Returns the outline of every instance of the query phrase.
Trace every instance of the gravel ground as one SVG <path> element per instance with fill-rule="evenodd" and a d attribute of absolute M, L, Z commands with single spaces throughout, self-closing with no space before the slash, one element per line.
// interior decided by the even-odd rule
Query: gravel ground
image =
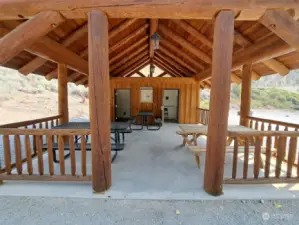
<path fill-rule="evenodd" d="M 108 225 L 107 224 L 144 225 L 167 224 L 165 225 L 185 224 L 189 225 L 196 224 L 203 224 L 207 225 L 212 224 L 238 225 L 245 224 L 298 224 L 299 216 L 298 212 L 299 208 L 299 200 L 263 201 L 164 201 L 118 200 L 90 199 L 54 198 L 22 197 L 0 197 L 0 224 L 20 224 L 24 225 L 63 224 L 98 224 Z"/>

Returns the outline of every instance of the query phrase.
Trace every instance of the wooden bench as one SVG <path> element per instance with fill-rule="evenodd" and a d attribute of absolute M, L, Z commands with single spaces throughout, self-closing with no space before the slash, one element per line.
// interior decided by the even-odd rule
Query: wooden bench
<path fill-rule="evenodd" d="M 196 146 L 189 146 L 188 148 L 195 156 L 195 160 L 197 164 L 198 168 L 200 168 L 200 153 L 205 152 L 206 152 L 206 148 L 204 148 Z M 227 146 L 226 149 L 226 153 L 233 153 L 234 151 L 234 147 L 232 146 Z M 254 153 L 255 151 L 255 146 L 249 146 L 249 153 Z M 244 148 L 243 146 L 239 146 L 238 151 L 238 153 L 244 153 Z M 261 154 L 264 153 L 266 153 L 266 147 L 262 146 L 261 149 Z M 261 161 L 260 168 L 264 168 L 263 162 L 261 157 L 260 163 Z M 271 149 L 271 153 L 276 152 L 277 152 L 277 149 L 273 148 Z"/>

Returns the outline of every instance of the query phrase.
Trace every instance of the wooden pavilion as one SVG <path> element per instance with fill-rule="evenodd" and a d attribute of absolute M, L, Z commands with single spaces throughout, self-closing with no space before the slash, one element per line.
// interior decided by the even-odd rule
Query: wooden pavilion
<path fill-rule="evenodd" d="M 59 87 L 59 116 L 1 126 L 0 132 L 4 137 L 6 167 L 0 175 L 0 180 L 43 180 L 92 181 L 94 191 L 103 192 L 111 186 L 110 140 L 110 120 L 114 118 L 113 92 L 115 88 L 132 88 L 132 114 L 136 114 L 139 110 L 152 110 L 157 117 L 161 116 L 161 95 L 163 88 L 180 88 L 180 102 L 179 123 L 196 123 L 203 120 L 204 111 L 199 110 L 199 88 L 211 88 L 207 153 L 204 188 L 208 193 L 216 195 L 222 194 L 224 156 L 226 142 L 231 82 L 242 83 L 241 125 L 254 127 L 262 131 L 247 136 L 258 135 L 278 139 L 282 149 L 286 137 L 292 138 L 288 164 L 291 169 L 297 156 L 296 147 L 299 126 L 249 117 L 251 80 L 256 80 L 263 76 L 274 74 L 287 75 L 291 70 L 299 68 L 299 25 L 297 21 L 299 6 L 298 0 L 169 0 L 151 1 L 67 0 L 5 0 L 0 2 L 0 65 L 18 70 L 23 76 L 32 73 L 44 76 L 47 80 L 58 79 Z M 48 145 L 52 144 L 52 136 L 57 135 L 62 146 L 65 136 L 72 138 L 76 135 L 85 135 L 91 133 L 92 139 L 92 176 L 87 176 L 83 166 L 83 175 L 79 175 L 72 168 L 72 174 L 65 174 L 63 161 L 61 164 L 61 175 L 53 174 L 52 165 L 49 160 L 50 175 L 44 174 L 42 160 L 39 161 L 39 175 L 32 175 L 32 156 L 42 159 L 41 136 L 47 136 Z M 68 121 L 67 82 L 84 85 L 89 88 L 91 130 L 58 130 L 42 129 L 42 123 L 48 128 L 55 123 L 63 123 Z M 9 138 L 13 134 L 17 153 L 19 152 L 20 136 L 25 135 L 27 156 L 25 160 L 18 153 L 16 163 L 12 166 L 9 151 Z M 151 86 L 154 90 L 154 102 L 150 104 L 142 104 L 139 100 L 139 89 L 143 86 Z M 139 70 L 150 64 L 157 66 L 166 72 L 157 77 L 145 77 Z M 285 127 L 286 133 L 273 132 L 265 133 L 265 123 L 270 124 L 268 130 L 274 125 Z M 157 33 L 161 37 L 158 50 L 154 48 L 154 41 L 151 37 Z M 35 136 L 35 150 L 32 154 L 30 149 L 29 136 Z M 28 174 L 22 174 L 22 164 L 26 161 L 28 165 Z M 287 182 L 299 181 L 290 177 L 288 172 Z M 13 167 L 17 168 L 18 175 L 10 173 Z M 140 74 L 141 78 L 130 78 L 135 73 Z M 17 129 L 30 126 L 34 124 L 34 129 Z M 274 178 L 281 179 L 279 170 Z M 162 78 L 166 74 L 170 75 L 174 78 Z M 287 131 L 288 128 L 295 128 L 295 132 Z M 260 182 L 267 182 L 267 177 Z M 38 130 L 36 124 L 41 124 Z"/>

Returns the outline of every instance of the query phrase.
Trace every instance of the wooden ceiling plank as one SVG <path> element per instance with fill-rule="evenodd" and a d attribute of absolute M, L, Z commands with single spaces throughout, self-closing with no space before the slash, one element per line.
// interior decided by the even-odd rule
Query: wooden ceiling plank
<path fill-rule="evenodd" d="M 114 73 L 113 72 L 114 70 L 120 67 L 130 60 L 138 55 L 146 49 L 147 49 L 147 47 L 149 46 L 145 45 L 139 48 L 131 54 L 126 57 L 123 58 L 116 63 L 115 63 L 111 65 L 110 66 L 110 72 Z"/>
<path fill-rule="evenodd" d="M 191 66 L 185 62 L 180 58 L 175 55 L 162 46 L 160 46 L 159 51 L 160 53 L 160 51 L 168 56 L 174 60 L 181 65 L 185 67 L 189 70 L 193 72 L 193 73 L 197 73 L 199 71 L 197 71 Z"/>
<path fill-rule="evenodd" d="M 280 62 L 275 59 L 268 59 L 270 60 L 263 61 L 263 64 L 267 66 L 267 67 L 283 76 L 288 74 L 290 71 L 284 64 Z M 241 33 L 235 29 L 235 38 L 234 36 L 236 43 L 237 43 L 243 47 L 246 48 L 251 45 L 254 44 Z"/>
<path fill-rule="evenodd" d="M 4 64 L 17 55 L 22 51 L 36 42 L 36 41 L 44 36 L 59 25 L 65 21 L 65 19 L 60 13 L 54 12 L 42 12 L 25 22 L 21 24 L 17 27 L 11 31 L 2 38 L 0 40 L 0 65 Z"/>
<path fill-rule="evenodd" d="M 261 23 L 269 29 L 287 43 L 298 51 L 299 51 L 299 25 L 297 21 L 286 11 L 270 10 L 269 10 L 260 18 L 259 22 Z"/>
<path fill-rule="evenodd" d="M 140 40 L 136 42 L 132 45 L 127 48 L 123 51 L 122 51 L 118 54 L 111 58 L 110 63 L 114 63 L 114 62 L 119 60 L 121 59 L 130 52 L 141 45 L 141 44 L 147 40 L 148 40 L 148 36 L 144 36 L 144 37 L 140 39 Z"/>
<path fill-rule="evenodd" d="M 161 52 L 157 52 L 157 54 L 156 54 L 158 58 L 161 58 L 161 60 L 165 61 L 170 65 L 180 72 L 185 76 L 195 75 L 191 72 L 191 75 L 190 72 L 188 70 L 183 67 L 178 63 L 177 63 L 170 58 L 168 56 Z"/>
<path fill-rule="evenodd" d="M 129 35 L 125 38 L 124 38 L 109 48 L 109 52 L 110 54 L 116 50 L 120 47 L 126 44 L 136 37 L 137 36 L 146 31 L 149 26 L 149 24 L 146 24 L 136 30 L 130 33 L 130 35 Z"/>
<path fill-rule="evenodd" d="M 135 67 L 134 65 L 131 70 L 125 74 L 121 75 L 121 77 L 129 77 L 136 73 L 136 71 L 138 71 L 142 69 L 148 65 L 150 61 L 150 59 L 148 58 L 143 62 L 142 62 L 138 65 L 137 63 Z"/>
<path fill-rule="evenodd" d="M 155 59 L 153 60 L 155 65 L 158 66 L 158 67 L 166 72 L 168 72 L 166 73 L 173 77 L 178 77 L 178 75 L 177 75 L 171 71 L 162 64 Z"/>
<path fill-rule="evenodd" d="M 114 76 L 128 69 L 135 63 L 142 59 L 146 56 L 147 53 L 148 55 L 148 50 L 144 51 L 138 55 L 139 56 L 133 58 L 123 66 L 118 68 L 117 69 L 113 71 L 113 76 Z"/>
<path fill-rule="evenodd" d="M 280 39 L 276 36 L 270 36 L 262 41 L 258 42 L 239 52 L 234 54 L 233 58 L 233 62 L 232 71 L 239 69 L 242 65 L 252 63 L 252 64 L 268 60 L 269 59 L 275 58 L 281 55 L 287 54 L 292 52 L 296 50 L 295 48 L 291 47 L 286 43 Z M 195 79 L 201 81 L 207 79 L 211 77 L 211 71 L 212 70 L 208 69 L 207 70 L 200 73 L 195 76 Z"/>
<path fill-rule="evenodd" d="M 157 32 L 158 26 L 158 19 L 150 19 L 150 25 L 149 40 L 149 57 L 152 59 L 154 56 L 154 51 L 155 53 L 154 46 L 154 42 L 155 41 L 151 40 L 151 36 L 156 32 Z"/>
<path fill-rule="evenodd" d="M 175 46 L 166 40 L 162 40 L 160 41 L 162 46 L 165 47 L 180 56 L 177 57 L 182 57 L 191 63 L 192 63 L 193 66 L 197 66 L 195 67 L 200 70 L 204 70 L 206 68 L 202 65 L 196 60 L 192 57 L 187 54 L 180 49 Z"/>
<path fill-rule="evenodd" d="M 183 29 L 188 33 L 194 35 L 192 36 L 201 42 L 201 43 L 211 48 L 213 48 L 213 44 L 206 36 L 196 29 L 191 25 L 187 22 L 183 20 L 172 20 L 172 22 L 176 24 L 181 28 Z"/>
<path fill-rule="evenodd" d="M 182 76 L 179 71 L 176 71 L 171 65 L 170 66 L 168 62 L 166 62 L 162 59 L 158 57 L 155 57 L 154 60 L 154 62 L 158 62 L 159 64 L 164 66 L 164 68 L 168 69 L 166 70 L 172 72 L 170 73 L 176 76 L 177 77 L 182 77 Z"/>
<path fill-rule="evenodd" d="M 76 41 L 88 33 L 87 24 L 85 24 L 79 28 L 72 33 L 66 38 L 60 43 L 65 47 L 68 47 Z M 24 75 L 26 75 L 33 72 L 35 70 L 42 66 L 43 64 L 47 62 L 47 60 L 39 57 L 36 57 L 36 58 L 29 62 L 19 69 L 19 72 Z M 57 76 L 57 73 L 56 74 Z"/>
<path fill-rule="evenodd" d="M 127 76 L 135 73 L 135 71 L 141 70 L 143 68 L 150 62 L 150 58 L 149 60 L 148 55 L 145 55 L 147 56 L 142 59 L 134 63 L 131 67 L 126 70 L 124 70 L 120 75 L 119 73 L 119 77 L 127 77 Z"/>
<path fill-rule="evenodd" d="M 166 26 L 162 24 L 160 24 L 159 27 L 159 31 L 161 31 L 163 35 L 171 38 L 171 39 L 184 48 L 202 60 L 208 64 L 212 64 L 212 60 L 210 56 L 204 52 L 199 49 L 190 42 L 186 40 L 186 39 L 174 32 Z"/>

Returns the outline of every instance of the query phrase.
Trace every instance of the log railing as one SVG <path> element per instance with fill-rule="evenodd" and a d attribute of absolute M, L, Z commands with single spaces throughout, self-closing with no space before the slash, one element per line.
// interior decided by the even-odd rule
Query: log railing
<path fill-rule="evenodd" d="M 196 118 L 199 118 L 199 123 L 203 124 L 204 125 L 208 125 L 209 121 L 209 112 L 211 112 L 207 109 L 199 108 L 197 110 L 198 117 Z"/>
<path fill-rule="evenodd" d="M 225 164 L 225 175 L 224 184 L 242 184 L 273 183 L 290 183 L 299 182 L 299 167 L 298 163 L 299 155 L 298 143 L 299 135 L 299 131 L 250 131 L 246 132 L 231 134 L 231 136 L 234 140 L 233 152 L 232 156 L 226 153 L 226 161 L 232 161 Z M 231 177 L 226 177 L 229 173 L 230 167 L 229 165 L 232 165 L 231 172 Z M 273 152 L 276 152 L 276 157 L 273 157 Z M 287 158 L 285 161 L 284 159 L 287 152 Z"/>
<path fill-rule="evenodd" d="M 57 115 L 55 116 L 49 117 L 32 120 L 25 121 L 13 123 L 8 124 L 0 125 L 0 128 L 36 128 L 43 129 L 43 128 L 47 129 L 55 126 L 58 125 L 59 118 L 61 118 L 61 115 Z"/>
<path fill-rule="evenodd" d="M 27 129 L 5 128 L 0 128 L 0 135 L 3 135 L 3 142 L 5 161 L 5 166 L 0 173 L 0 180 L 19 180 L 62 181 L 91 181 L 91 176 L 87 174 L 87 162 L 86 158 L 87 152 L 87 147 L 86 136 L 90 135 L 90 130 L 78 129 L 80 130 L 66 129 L 61 130 L 57 129 L 53 130 L 49 129 Z M 53 149 L 57 148 L 57 152 L 59 163 L 54 163 L 54 154 Z M 36 151 L 36 158 L 32 158 L 33 140 L 35 141 Z M 13 168 L 12 157 L 13 152 L 15 156 L 15 165 Z M 47 143 L 43 144 L 42 140 L 45 135 Z M 67 153 L 71 154 L 69 158 L 64 157 Z M 75 139 L 79 139 L 81 140 L 75 144 Z M 56 139 L 59 142 L 52 141 Z"/>
<path fill-rule="evenodd" d="M 298 131 L 299 129 L 299 124 L 290 123 L 278 121 L 274 120 L 266 119 L 255 117 L 248 116 L 247 118 L 249 119 L 249 124 L 250 128 L 257 130 L 264 131 L 268 130 L 269 131 L 275 130 L 276 131 L 282 130 L 287 131 Z"/>

